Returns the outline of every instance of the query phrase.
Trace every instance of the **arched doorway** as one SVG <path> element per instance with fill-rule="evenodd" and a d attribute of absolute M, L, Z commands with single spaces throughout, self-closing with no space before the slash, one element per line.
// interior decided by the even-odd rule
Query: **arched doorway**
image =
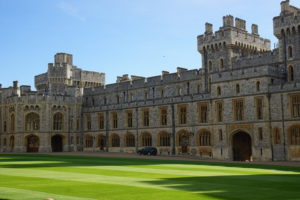
<path fill-rule="evenodd" d="M 63 139 L 61 135 L 55 135 L 51 138 L 51 142 L 52 152 L 62 152 L 63 150 Z"/>
<path fill-rule="evenodd" d="M 183 132 L 179 134 L 179 145 L 181 148 L 181 153 L 188 153 L 188 149 L 190 137 L 188 133 L 187 132 Z"/>
<path fill-rule="evenodd" d="M 99 137 L 98 135 L 98 145 L 101 151 L 106 150 L 104 149 L 106 146 L 106 137 L 104 135 L 100 135 Z"/>
<path fill-rule="evenodd" d="M 27 137 L 27 152 L 38 152 L 39 148 L 39 139 L 38 137 L 34 135 L 31 135 Z"/>
<path fill-rule="evenodd" d="M 233 160 L 236 161 L 243 161 L 250 160 L 251 156 L 252 156 L 252 152 L 251 148 L 252 144 L 251 143 L 251 139 L 250 135 L 244 132 L 238 132 L 234 134 L 232 139 L 233 155 Z"/>

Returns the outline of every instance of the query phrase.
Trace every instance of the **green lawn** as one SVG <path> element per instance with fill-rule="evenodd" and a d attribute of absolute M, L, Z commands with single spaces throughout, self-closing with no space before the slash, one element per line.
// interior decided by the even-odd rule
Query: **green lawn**
<path fill-rule="evenodd" d="M 176 200 L 182 199 L 187 200 L 191 199 L 212 200 L 218 199 L 229 200 L 241 200 L 246 199 L 253 200 L 266 199 L 279 200 L 300 200 L 300 168 L 292 167 L 279 167 L 258 165 L 230 164 L 210 163 L 179 161 L 166 161 L 137 159 L 70 156 L 55 156 L 35 154 L 24 154 L 22 155 L 0 155 L 0 199 L 41 200 L 48 198 L 67 200 L 91 200 L 95 199 L 108 200 Z"/>

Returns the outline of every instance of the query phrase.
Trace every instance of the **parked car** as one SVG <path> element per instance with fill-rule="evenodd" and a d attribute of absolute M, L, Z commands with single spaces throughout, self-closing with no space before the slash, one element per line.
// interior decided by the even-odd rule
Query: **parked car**
<path fill-rule="evenodd" d="M 141 155 L 153 155 L 153 156 L 157 155 L 157 149 L 154 147 L 147 147 L 143 148 L 137 151 L 138 154 Z"/>

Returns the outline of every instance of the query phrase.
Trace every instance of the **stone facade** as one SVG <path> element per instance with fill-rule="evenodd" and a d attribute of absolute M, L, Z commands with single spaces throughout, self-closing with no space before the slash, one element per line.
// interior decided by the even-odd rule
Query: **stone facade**
<path fill-rule="evenodd" d="M 163 155 L 188 154 L 207 159 L 242 160 L 300 160 L 300 10 L 290 5 L 288 1 L 282 1 L 280 15 L 274 18 L 274 33 L 278 40 L 278 47 L 271 50 L 270 41 L 259 36 L 258 26 L 253 23 L 250 34 L 246 29 L 246 21 L 232 16 L 224 16 L 222 28 L 214 32 L 212 24 L 206 23 L 205 34 L 198 36 L 198 50 L 202 57 L 202 68 L 193 70 L 178 67 L 176 74 L 163 71 L 161 75 L 146 78 L 142 77 L 125 75 L 118 77 L 116 83 L 104 85 L 105 77 L 104 73 L 87 72 L 73 66 L 72 55 L 61 53 L 55 54 L 55 62 L 48 65 L 48 72 L 35 77 L 35 85 L 38 91 L 31 91 L 29 86 L 19 86 L 15 81 L 12 87 L 1 89 L 0 106 L 1 137 L 0 150 L 4 152 L 18 152 L 83 151 L 101 151 L 134 153 L 142 147 L 151 146 L 157 147 L 158 153 Z"/>

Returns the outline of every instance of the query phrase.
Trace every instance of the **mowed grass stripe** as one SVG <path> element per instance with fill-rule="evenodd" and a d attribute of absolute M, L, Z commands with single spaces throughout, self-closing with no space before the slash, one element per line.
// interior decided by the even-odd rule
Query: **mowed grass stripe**
<path fill-rule="evenodd" d="M 32 192 L 43 192 L 50 193 L 56 195 L 64 195 L 75 196 L 81 198 L 97 199 L 106 200 L 118 200 L 122 199 L 129 200 L 136 199 L 140 200 L 157 199 L 167 200 L 182 199 L 189 198 L 187 199 L 195 200 L 200 197 L 206 199 L 205 193 L 208 193 L 204 191 L 199 194 L 190 193 L 185 191 L 175 190 L 164 190 L 149 188 L 139 188 L 131 186 L 121 185 L 115 185 L 99 183 L 92 183 L 86 182 L 72 181 L 49 179 L 41 178 L 23 177 L 19 177 L 0 175 L 0 180 L 1 178 L 0 186 L 5 187 L 9 187 L 27 190 L 29 191 L 28 196 Z M 22 194 L 20 194 L 19 198 L 15 198 L 18 200 L 22 199 Z M 3 198 L 2 194 L 0 192 L 0 198 Z M 208 199 L 218 199 L 216 198 L 209 198 Z"/>
<path fill-rule="evenodd" d="M 56 200 L 95 200 L 97 199 L 87 198 L 83 198 L 71 196 L 59 195 L 53 194 L 51 193 L 41 192 L 30 190 L 18 189 L 14 188 L 0 187 L 0 190 L 1 198 L 10 199 L 19 199 L 21 195 L 22 196 L 22 200 L 39 200 L 48 198 L 52 198 Z"/>

